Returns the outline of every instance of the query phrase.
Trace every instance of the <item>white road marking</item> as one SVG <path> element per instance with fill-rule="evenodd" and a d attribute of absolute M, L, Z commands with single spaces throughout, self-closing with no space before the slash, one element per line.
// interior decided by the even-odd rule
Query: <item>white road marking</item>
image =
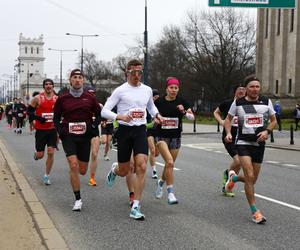
<path fill-rule="evenodd" d="M 294 209 L 298 211 L 300 211 L 300 207 L 284 202 L 271 198 L 258 194 L 255 194 L 256 197 L 272 202 L 280 205 Z M 241 192 L 245 193 L 244 191 Z"/>
<path fill-rule="evenodd" d="M 165 166 L 165 164 L 158 162 L 156 162 L 156 164 L 161 166 Z M 174 166 L 174 170 L 179 171 L 182 169 L 175 168 Z"/>
<path fill-rule="evenodd" d="M 265 163 L 274 164 L 281 164 L 279 162 L 275 161 L 265 161 Z"/>
<path fill-rule="evenodd" d="M 221 154 L 225 152 L 221 151 L 213 151 L 216 153 L 220 153 Z"/>
<path fill-rule="evenodd" d="M 300 167 L 298 165 L 292 164 L 282 164 L 283 166 L 292 167 Z"/>

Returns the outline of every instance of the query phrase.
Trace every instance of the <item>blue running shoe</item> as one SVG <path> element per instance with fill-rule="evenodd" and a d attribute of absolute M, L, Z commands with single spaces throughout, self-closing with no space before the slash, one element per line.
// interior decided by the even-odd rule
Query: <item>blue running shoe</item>
<path fill-rule="evenodd" d="M 107 186 L 112 187 L 114 183 L 116 177 L 116 173 L 115 175 L 112 170 L 114 169 L 112 168 L 115 168 L 118 164 L 116 161 L 114 164 L 113 162 L 111 169 L 107 175 L 106 181 L 107 185 Z"/>
<path fill-rule="evenodd" d="M 46 185 L 51 185 L 51 183 L 48 176 L 46 175 L 45 175 L 41 178 L 43 179 L 43 183 Z"/>
<path fill-rule="evenodd" d="M 141 212 L 139 208 L 137 207 L 135 207 L 131 209 L 130 214 L 130 218 L 132 218 L 136 220 L 143 220 L 145 219 L 145 215 L 142 213 Z"/>

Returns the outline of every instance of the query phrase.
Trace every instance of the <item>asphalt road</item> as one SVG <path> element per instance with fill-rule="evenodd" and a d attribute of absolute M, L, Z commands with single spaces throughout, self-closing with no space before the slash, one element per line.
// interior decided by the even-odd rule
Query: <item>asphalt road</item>
<path fill-rule="evenodd" d="M 183 138 L 183 145 L 175 167 L 175 192 L 179 201 L 178 205 L 171 206 L 167 204 L 166 195 L 160 200 L 154 199 L 155 181 L 150 178 L 150 169 L 148 167 L 146 185 L 142 202 L 142 210 L 146 216 L 146 221 L 135 221 L 129 218 L 128 192 L 123 178 L 118 178 L 113 188 L 106 187 L 104 183 L 106 174 L 116 157 L 116 151 L 110 151 L 111 162 L 103 162 L 103 150 L 101 146 L 98 171 L 96 176 L 98 187 L 88 187 L 88 176 L 82 177 L 82 189 L 83 209 L 81 213 L 71 212 L 74 199 L 70 184 L 67 163 L 61 146 L 55 157 L 55 163 L 51 176 L 52 186 L 43 186 L 41 179 L 44 169 L 44 160 L 34 161 L 32 157 L 34 149 L 34 136 L 27 133 L 17 135 L 10 131 L 1 124 L 0 133 L 5 144 L 49 214 L 58 229 L 71 249 L 299 249 L 300 243 L 300 157 L 299 152 L 275 149 L 266 149 L 265 160 L 256 188 L 256 193 L 261 196 L 257 198 L 257 205 L 267 218 L 267 223 L 263 225 L 256 225 L 250 219 L 250 211 L 243 190 L 243 184 L 237 184 L 235 198 L 224 197 L 221 193 L 222 172 L 230 162 L 230 157 L 226 154 L 218 136 L 211 135 L 205 136 L 187 136 Z M 159 171 L 163 168 L 158 164 Z M 161 157 L 157 162 L 162 163 Z"/>

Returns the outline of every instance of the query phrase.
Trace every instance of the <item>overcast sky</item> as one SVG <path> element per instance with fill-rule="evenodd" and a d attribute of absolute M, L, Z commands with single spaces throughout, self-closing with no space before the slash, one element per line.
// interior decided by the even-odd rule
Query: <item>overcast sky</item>
<path fill-rule="evenodd" d="M 77 49 L 79 52 L 63 52 L 63 77 L 66 71 L 74 67 L 81 49 L 81 38 L 66 36 L 65 32 L 81 34 L 98 34 L 100 37 L 92 38 L 84 38 L 84 49 L 96 53 L 98 59 L 108 61 L 122 53 L 126 52 L 127 47 L 135 46 L 137 38 L 143 39 L 144 25 L 144 12 L 145 0 L 48 0 L 0 0 L 0 7 L 1 11 L 0 20 L 0 53 L 1 57 L 0 62 L 0 79 L 2 74 L 13 74 L 13 67 L 18 56 L 18 42 L 20 32 L 27 38 L 36 38 L 43 34 L 45 43 L 44 48 L 44 72 L 49 78 L 59 74 L 59 66 L 60 56 L 59 52 L 52 51 L 48 51 L 48 48 L 60 49 Z M 208 0 L 147 0 L 148 6 L 148 21 L 149 45 L 154 44 L 161 35 L 163 27 L 170 24 L 180 24 L 184 22 L 187 11 L 194 10 L 203 10 L 208 9 Z M 255 13 L 254 10 L 244 9 L 248 13 Z"/>

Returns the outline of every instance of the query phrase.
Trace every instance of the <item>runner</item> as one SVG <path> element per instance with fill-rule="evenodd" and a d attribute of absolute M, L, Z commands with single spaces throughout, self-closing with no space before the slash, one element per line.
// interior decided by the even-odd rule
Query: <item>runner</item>
<path fill-rule="evenodd" d="M 245 179 L 244 189 L 252 214 L 251 218 L 255 223 L 260 224 L 265 223 L 266 219 L 257 208 L 254 193 L 254 186 L 257 180 L 264 154 L 265 147 L 265 143 L 276 124 L 275 112 L 271 101 L 266 97 L 259 95 L 261 88 L 261 84 L 258 78 L 254 75 L 250 75 L 245 80 L 246 96 L 234 101 L 231 106 L 225 121 L 224 126 L 226 130 L 226 135 L 225 140 L 232 143 L 233 139 L 231 132 L 231 124 L 232 120 L 235 115 L 238 117 L 238 133 L 236 145 L 240 162 L 243 168 Z M 226 184 L 225 189 L 228 190 L 228 187 L 233 187 L 235 182 L 237 181 L 237 175 L 233 172 L 228 174 L 230 181 Z"/>
<path fill-rule="evenodd" d="M 54 123 L 62 143 L 70 169 L 70 178 L 72 187 L 75 197 L 75 201 L 72 211 L 81 211 L 82 207 L 82 203 L 80 191 L 80 182 L 79 173 L 84 176 L 87 171 L 91 147 L 91 140 L 98 132 L 97 128 L 101 119 L 100 112 L 100 107 L 95 97 L 83 90 L 84 76 L 82 72 L 78 69 L 73 69 L 70 74 L 70 82 L 71 86 L 69 91 L 60 95 L 57 100 L 54 107 Z M 93 115 L 95 119 L 93 122 Z"/>
<path fill-rule="evenodd" d="M 103 143 L 105 148 L 104 151 L 104 159 L 105 161 L 109 161 L 110 159 L 108 155 L 112 138 L 114 126 L 113 125 L 113 121 L 111 120 L 106 119 L 102 119 L 101 124 L 101 133 L 102 145 Z"/>
<path fill-rule="evenodd" d="M 54 82 L 50 79 L 45 79 L 43 82 L 43 87 L 44 91 L 33 98 L 30 105 L 28 106 L 28 110 L 29 120 L 34 121 L 35 119 L 35 127 L 36 131 L 35 136 L 35 147 L 36 151 L 34 154 L 34 160 L 38 160 L 44 157 L 45 146 L 47 145 L 47 158 L 45 164 L 45 173 L 42 178 L 44 185 L 49 185 L 51 184 L 49 176 L 53 165 L 54 159 L 54 148 L 56 147 L 57 137 L 57 133 L 53 121 L 53 108 L 56 101 L 57 97 L 54 93 Z"/>
<path fill-rule="evenodd" d="M 225 140 L 226 132 L 224 128 L 223 129 L 222 137 L 222 141 L 228 153 L 232 158 L 233 160 L 231 164 L 228 169 L 224 170 L 223 175 L 223 184 L 222 191 L 225 196 L 233 197 L 234 195 L 235 194 L 231 192 L 232 187 L 228 192 L 225 189 L 225 185 L 229 180 L 228 176 L 228 172 L 233 171 L 238 175 L 241 167 L 237 153 L 236 145 L 235 144 L 235 140 L 237 133 L 237 117 L 233 118 L 233 123 L 231 129 L 232 138 L 234 138 L 232 142 L 230 143 L 226 143 Z M 224 127 L 224 121 L 227 115 L 231 105 L 233 101 L 245 96 L 245 88 L 241 86 L 235 86 L 234 89 L 233 94 L 234 92 L 234 98 L 232 99 L 227 100 L 223 102 L 219 105 L 214 112 L 214 116 L 220 125 Z M 244 177 L 242 176 L 238 176 L 238 181 L 244 182 Z"/>
<path fill-rule="evenodd" d="M 28 117 L 29 125 L 30 134 L 33 134 L 34 128 L 34 119 L 33 121 L 31 116 Z M 33 91 L 32 98 L 33 98 L 39 94 L 41 93 L 37 91 L 35 91 L 34 93 Z"/>
<path fill-rule="evenodd" d="M 152 172 L 152 178 L 154 179 L 158 179 L 158 176 L 156 168 L 156 158 L 158 155 L 158 150 L 155 145 L 154 139 L 156 136 L 156 130 L 154 127 L 155 124 L 154 121 L 148 111 L 147 112 L 147 122 L 146 126 L 147 130 L 147 136 L 149 151 L 149 161 L 151 166 Z M 153 101 L 155 102 L 159 97 L 159 93 L 157 89 L 153 89 L 152 91 L 153 95 Z"/>
<path fill-rule="evenodd" d="M 174 165 L 180 149 L 181 145 L 182 120 L 183 116 L 190 120 L 194 120 L 194 116 L 189 104 L 182 98 L 178 96 L 179 88 L 180 85 L 179 80 L 174 77 L 168 77 L 166 83 L 166 95 L 160 98 L 156 101 L 156 105 L 160 113 L 163 117 L 163 121 L 162 124 L 157 126 L 157 137 L 156 139 L 159 152 L 164 160 L 165 164 L 161 177 L 158 181 L 155 195 L 158 199 L 162 198 L 163 194 L 163 186 L 166 181 L 168 196 L 168 204 L 172 205 L 178 203 L 178 201 L 174 194 L 174 177 L 173 173 Z"/>
<path fill-rule="evenodd" d="M 95 129 L 95 131 L 94 135 L 91 140 L 91 153 L 90 160 L 91 158 L 90 170 L 90 174 L 89 185 L 92 186 L 96 186 L 97 184 L 95 178 L 97 166 L 98 153 L 100 148 L 100 143 L 99 130 L 98 125 Z M 91 87 L 89 87 L 85 88 L 85 92 L 86 91 L 92 95 L 94 97 L 96 97 L 96 92 L 95 88 Z M 103 106 L 100 102 L 99 105 L 101 109 Z M 93 120 L 95 120 L 95 117 L 93 117 Z"/>
<path fill-rule="evenodd" d="M 24 124 L 24 120 L 26 117 L 26 111 L 27 109 L 24 103 L 21 102 L 21 98 L 17 98 L 17 100 L 15 105 L 15 109 L 16 127 L 16 131 L 14 131 L 18 134 L 22 134 L 22 129 Z"/>
<path fill-rule="evenodd" d="M 142 68 L 142 64 L 137 60 L 130 60 L 127 65 L 127 82 L 115 89 L 111 96 L 106 102 L 102 110 L 102 117 L 112 120 L 118 120 L 119 126 L 116 135 L 118 142 L 118 165 L 114 164 L 107 176 L 107 182 L 108 186 L 112 186 L 115 180 L 116 176 L 126 176 L 130 169 L 130 157 L 133 150 L 135 166 L 134 167 L 136 175 L 136 184 L 134 190 L 135 199 L 130 212 L 130 217 L 138 220 L 142 220 L 146 217 L 140 210 L 140 202 L 144 186 L 148 152 L 148 148 L 146 130 L 146 107 L 153 118 L 154 117 L 161 118 L 159 113 L 153 102 L 151 88 L 145 85 L 140 82 L 143 73 Z M 110 111 L 117 105 L 117 113 Z"/>

